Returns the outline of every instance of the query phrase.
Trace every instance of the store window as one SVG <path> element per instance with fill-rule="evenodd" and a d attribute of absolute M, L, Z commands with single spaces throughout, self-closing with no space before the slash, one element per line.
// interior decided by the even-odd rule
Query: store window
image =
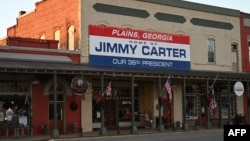
<path fill-rule="evenodd" d="M 207 97 L 205 96 L 207 92 L 206 89 L 206 83 L 196 82 L 188 82 L 186 83 L 185 106 L 185 116 L 186 120 L 197 120 L 201 114 L 204 114 L 206 105 L 205 101 L 207 100 Z"/>
<path fill-rule="evenodd" d="M 236 116 L 236 96 L 234 92 L 234 87 L 233 82 L 230 86 L 230 92 L 228 92 L 228 86 L 227 81 L 226 83 L 222 83 L 216 84 L 216 95 L 217 105 L 217 109 L 216 113 L 212 114 L 212 118 L 216 118 L 219 117 L 220 113 L 219 109 L 221 109 L 221 119 L 228 119 L 230 115 L 231 119 L 232 118 Z"/>
<path fill-rule="evenodd" d="M 131 121 L 132 117 L 132 103 L 131 88 L 126 88 L 122 87 L 124 88 L 112 88 L 112 96 L 105 96 L 105 100 L 103 101 L 104 107 L 105 118 L 117 119 L 116 118 L 116 117 L 120 118 L 117 120 L 122 121 Z M 102 103 L 101 97 L 101 93 L 100 88 L 95 88 L 93 89 L 92 112 L 92 116 L 93 122 L 100 122 L 101 120 L 101 101 Z M 140 101 L 139 103 L 140 97 L 140 90 L 137 88 L 135 88 L 134 93 L 134 97 L 135 103 L 134 108 L 135 106 L 135 115 L 138 113 L 140 113 Z M 140 117 L 135 117 L 137 122 L 139 119 L 140 121 Z"/>
<path fill-rule="evenodd" d="M 221 109 L 222 119 L 228 119 L 229 112 L 228 107 L 229 109 L 229 103 L 228 96 L 226 95 L 222 95 L 221 101 L 222 101 Z"/>
<path fill-rule="evenodd" d="M 198 110 L 197 103 L 197 96 L 193 95 L 190 95 L 186 96 L 186 118 L 189 119 L 195 119 L 199 118 L 197 116 L 197 108 Z"/>
<path fill-rule="evenodd" d="M 1 126 L 5 126 L 6 123 L 6 127 L 11 126 L 17 125 L 21 124 L 25 126 L 29 125 L 29 124 L 31 120 L 31 108 L 31 104 L 30 87 L 29 82 L 24 80 L 0 80 L 0 120 Z"/>
<path fill-rule="evenodd" d="M 229 116 L 233 119 L 236 115 L 236 96 L 234 93 L 234 87 L 233 82 L 230 86 L 230 92 L 227 90 L 229 90 L 228 83 L 227 81 L 223 82 L 215 81 L 211 81 L 213 82 L 210 82 L 208 87 L 206 82 L 202 83 L 203 82 L 187 82 L 185 92 L 186 90 L 185 97 L 185 119 L 188 121 L 192 121 L 197 119 L 201 119 L 201 124 L 204 125 L 206 124 L 206 120 L 205 120 L 208 115 L 211 120 L 212 124 L 216 125 L 220 116 L 224 123 L 228 122 Z M 214 90 L 213 95 L 216 103 L 213 109 L 211 106 L 212 90 L 211 88 L 212 84 Z M 208 110 L 205 109 L 208 108 Z"/>

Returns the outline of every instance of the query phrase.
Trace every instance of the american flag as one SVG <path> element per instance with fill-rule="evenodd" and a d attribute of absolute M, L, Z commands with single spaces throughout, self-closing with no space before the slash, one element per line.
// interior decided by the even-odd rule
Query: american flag
<path fill-rule="evenodd" d="M 165 84 L 165 87 L 169 95 L 169 102 L 172 102 L 172 93 L 171 82 L 169 78 L 168 78 Z"/>
<path fill-rule="evenodd" d="M 111 96 L 111 82 L 109 82 L 107 87 L 105 91 L 105 92 L 107 96 Z"/>
<path fill-rule="evenodd" d="M 217 106 L 217 103 L 215 98 L 215 94 L 213 86 L 211 89 L 211 96 L 210 107 L 213 111 Z"/>
<path fill-rule="evenodd" d="M 215 94 L 213 86 L 211 89 L 211 97 L 214 98 L 215 98 Z"/>
<path fill-rule="evenodd" d="M 217 103 L 215 99 L 213 97 L 210 102 L 210 106 L 211 110 L 213 110 L 217 107 Z"/>

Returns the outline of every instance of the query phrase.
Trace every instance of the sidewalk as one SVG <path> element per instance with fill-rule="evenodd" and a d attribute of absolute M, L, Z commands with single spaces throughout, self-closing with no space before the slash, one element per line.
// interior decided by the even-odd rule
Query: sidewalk
<path fill-rule="evenodd" d="M 171 127 L 171 129 L 165 129 L 164 131 L 160 132 L 156 129 L 149 129 L 139 128 L 136 133 L 131 133 L 131 130 L 129 129 L 120 129 L 119 131 L 117 130 L 107 130 L 106 134 L 104 135 L 100 135 L 100 132 L 96 130 L 96 131 L 80 133 L 68 134 L 59 135 L 59 138 L 55 139 L 52 139 L 51 135 L 35 136 L 18 137 L 6 138 L 0 138 L 0 140 L 11 141 L 60 141 L 67 140 L 71 138 L 88 138 L 93 137 L 108 136 L 112 136 L 129 135 L 148 134 L 168 133 L 189 132 L 197 132 L 213 130 L 224 130 L 217 128 L 205 129 L 202 127 L 196 130 L 192 129 L 187 130 L 183 130 L 179 129 L 174 131 Z"/>

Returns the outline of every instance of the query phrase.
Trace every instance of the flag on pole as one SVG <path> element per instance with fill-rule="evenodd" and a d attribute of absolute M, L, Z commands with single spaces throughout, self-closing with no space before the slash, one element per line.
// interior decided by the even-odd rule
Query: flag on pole
<path fill-rule="evenodd" d="M 109 82 L 107 87 L 105 91 L 105 92 L 107 96 L 111 96 L 111 82 Z"/>
<path fill-rule="evenodd" d="M 215 94 L 213 86 L 211 89 L 211 95 L 210 106 L 211 110 L 213 110 L 217 107 L 217 103 L 215 98 Z"/>
<path fill-rule="evenodd" d="M 210 102 L 210 106 L 211 110 L 213 110 L 217 107 L 217 103 L 215 99 L 212 98 Z"/>
<path fill-rule="evenodd" d="M 212 98 L 215 98 L 215 94 L 213 86 L 211 89 L 211 94 Z"/>
<path fill-rule="evenodd" d="M 172 102 L 172 90 L 170 78 L 168 78 L 165 84 L 165 89 L 166 87 L 167 92 L 169 95 L 169 102 Z"/>

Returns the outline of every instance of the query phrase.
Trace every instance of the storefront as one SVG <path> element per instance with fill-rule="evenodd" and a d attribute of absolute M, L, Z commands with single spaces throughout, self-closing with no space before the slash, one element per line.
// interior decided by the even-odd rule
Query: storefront
<path fill-rule="evenodd" d="M 173 71 L 129 69 L 124 70 L 118 69 L 112 69 L 105 67 L 93 67 L 74 64 L 64 64 L 68 69 L 62 69 L 51 63 L 39 62 L 32 64 L 21 61 L 9 61 L 7 65 L 4 61 L 1 61 L 1 101 L 3 104 L 3 111 L 10 107 L 18 114 L 14 115 L 19 117 L 19 122 L 29 128 L 25 128 L 24 134 L 41 134 L 40 128 L 42 123 L 47 123 L 49 130 L 53 124 L 50 120 L 53 116 L 53 106 L 54 102 L 53 95 L 46 95 L 45 89 L 49 87 L 49 91 L 53 91 L 53 88 L 42 84 L 54 83 L 54 72 L 58 77 L 58 84 L 64 84 L 64 88 L 58 88 L 57 103 L 59 108 L 58 127 L 62 132 L 70 133 L 70 128 L 74 121 L 77 125 L 75 132 L 81 128 L 87 128 L 87 125 L 82 124 L 86 118 L 85 112 L 92 111 L 90 123 L 91 127 L 100 129 L 102 120 L 101 115 L 101 104 L 104 104 L 104 127 L 108 130 L 116 129 L 119 127 L 131 127 L 132 124 L 139 128 L 144 126 L 144 119 L 139 115 L 146 110 L 150 111 L 153 121 L 153 128 L 157 128 L 160 122 L 155 121 L 159 115 L 159 109 L 161 109 L 161 114 L 167 121 L 166 127 L 173 127 L 178 120 L 182 125 L 188 125 L 189 128 L 195 125 L 202 127 L 221 127 L 222 125 L 233 121 L 237 114 L 244 114 L 245 109 L 242 105 L 243 98 L 239 97 L 234 94 L 233 86 L 236 81 L 242 81 L 246 89 L 243 95 L 244 98 L 248 90 L 248 82 L 249 76 L 245 74 L 235 73 L 222 73 L 216 78 L 218 72 L 190 71 Z M 80 74 L 84 75 L 90 84 L 86 95 L 76 95 L 69 92 L 71 88 L 69 85 L 73 77 Z M 171 73 L 173 96 L 172 104 L 168 100 L 168 95 L 162 92 L 166 80 Z M 45 68 L 36 68 L 41 64 L 50 66 L 50 69 L 46 69 L 47 73 L 42 75 L 51 81 L 42 82 L 42 78 L 38 85 L 32 80 L 38 76 L 37 72 L 45 71 Z M 214 84 L 215 97 L 217 102 L 217 108 L 211 111 L 209 105 L 210 87 Z M 107 87 L 111 81 L 111 96 L 104 95 L 104 100 L 100 97 Z M 82 109 L 89 94 L 92 105 L 90 109 Z M 163 95 L 165 100 L 159 106 L 158 95 Z M 29 69 L 18 66 L 15 64 L 21 64 Z M 37 91 L 43 91 L 41 97 Z M 59 92 L 65 92 L 66 98 Z M 17 133 L 22 136 L 23 131 Z M 64 127 L 59 127 L 61 122 Z M 64 80 L 68 80 L 66 86 Z M 64 108 L 66 113 L 61 112 Z M 47 104 L 43 104 L 45 99 Z M 2 132 L 5 136 L 7 132 Z M 76 105 L 71 105 L 75 103 L 76 101 Z M 80 116 L 80 118 L 75 117 Z"/>

